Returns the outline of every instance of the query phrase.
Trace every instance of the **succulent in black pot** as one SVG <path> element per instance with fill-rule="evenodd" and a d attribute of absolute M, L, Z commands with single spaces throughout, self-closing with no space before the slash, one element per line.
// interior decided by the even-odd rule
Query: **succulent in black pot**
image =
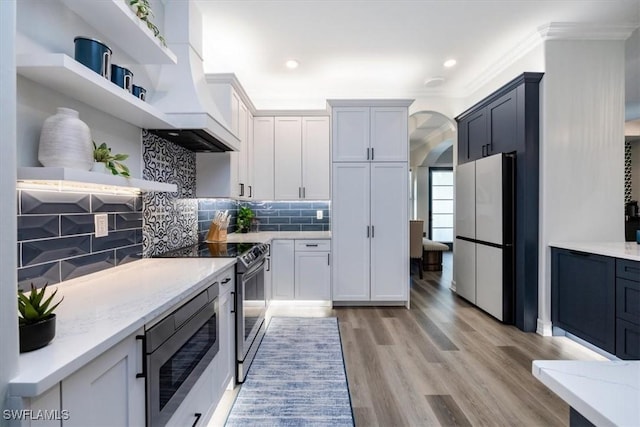
<path fill-rule="evenodd" d="M 58 290 L 57 289 L 49 296 L 45 299 L 46 284 L 39 290 L 31 283 L 31 292 L 27 295 L 22 291 L 18 289 L 19 329 L 19 333 L 20 353 L 36 350 L 49 344 L 53 339 L 55 335 L 55 323 L 56 317 L 53 312 L 62 301 L 63 298 L 53 305 L 51 305 Z"/>

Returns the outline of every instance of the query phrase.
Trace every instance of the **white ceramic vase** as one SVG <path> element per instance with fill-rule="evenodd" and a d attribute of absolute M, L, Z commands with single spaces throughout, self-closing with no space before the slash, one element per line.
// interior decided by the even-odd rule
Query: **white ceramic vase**
<path fill-rule="evenodd" d="M 91 170 L 94 164 L 93 155 L 93 145 L 89 127 L 80 119 L 77 111 L 67 108 L 57 108 L 57 113 L 47 118 L 43 125 L 40 137 L 38 159 L 41 164 L 47 167 L 60 167 L 87 170 Z"/>

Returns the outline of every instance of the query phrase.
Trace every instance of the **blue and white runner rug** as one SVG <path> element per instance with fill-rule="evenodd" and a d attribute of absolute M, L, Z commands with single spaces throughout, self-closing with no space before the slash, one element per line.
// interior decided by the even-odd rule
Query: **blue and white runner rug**
<path fill-rule="evenodd" d="M 241 388 L 226 423 L 226 427 L 247 426 L 354 426 L 353 417 L 342 352 L 337 318 L 296 318 L 274 317 L 271 321 L 244 383 Z"/>

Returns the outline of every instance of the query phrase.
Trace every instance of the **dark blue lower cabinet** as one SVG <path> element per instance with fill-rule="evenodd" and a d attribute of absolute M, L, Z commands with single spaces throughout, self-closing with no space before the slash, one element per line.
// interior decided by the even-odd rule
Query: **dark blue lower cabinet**
<path fill-rule="evenodd" d="M 616 354 L 620 359 L 631 360 L 636 360 L 640 359 L 640 325 L 632 323 L 619 318 L 616 321 Z"/>
<path fill-rule="evenodd" d="M 587 253 L 562 249 L 552 248 L 552 321 L 554 325 L 612 354 L 616 353 L 616 303 L 615 299 L 616 289 L 615 258 Z"/>

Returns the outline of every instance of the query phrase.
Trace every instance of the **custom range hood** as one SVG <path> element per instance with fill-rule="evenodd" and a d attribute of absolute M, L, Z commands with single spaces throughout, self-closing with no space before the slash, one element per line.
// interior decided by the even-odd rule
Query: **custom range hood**
<path fill-rule="evenodd" d="M 232 132 L 210 95 L 204 73 L 202 54 L 203 39 L 202 24 L 202 16 L 194 1 L 168 0 L 165 7 L 165 36 L 168 46 L 176 55 L 178 60 L 176 65 L 163 65 L 161 68 L 156 92 L 152 101 L 154 106 L 166 114 L 176 129 L 149 129 L 150 133 L 155 134 L 195 152 L 210 152 L 239 151 L 241 141 Z"/>

